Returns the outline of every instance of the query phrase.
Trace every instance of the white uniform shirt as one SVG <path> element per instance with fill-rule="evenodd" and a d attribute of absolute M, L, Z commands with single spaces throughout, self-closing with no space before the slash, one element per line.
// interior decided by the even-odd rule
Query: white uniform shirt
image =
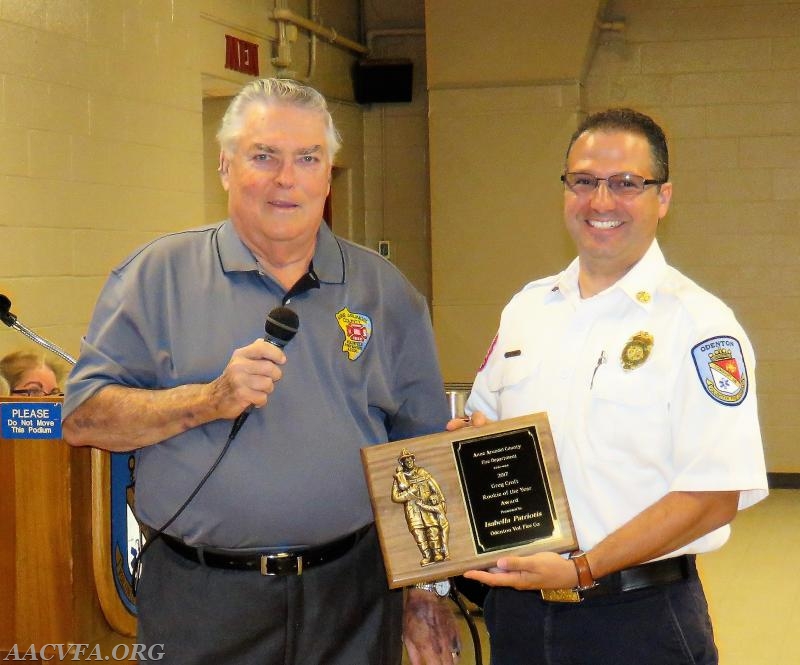
<path fill-rule="evenodd" d="M 591 298 L 581 299 L 578 289 L 578 258 L 562 274 L 532 282 L 514 297 L 502 313 L 498 335 L 475 381 L 466 412 L 481 411 L 494 420 L 547 411 L 580 547 L 587 550 L 669 492 L 740 490 L 740 510 L 767 496 L 767 480 L 757 412 L 753 349 L 743 329 L 726 305 L 667 264 L 655 240 L 645 256 L 617 284 Z M 648 357 L 624 370 L 621 356 L 629 341 L 642 331 L 653 339 Z M 725 525 L 670 555 L 711 551 L 723 545 L 731 530 Z"/>

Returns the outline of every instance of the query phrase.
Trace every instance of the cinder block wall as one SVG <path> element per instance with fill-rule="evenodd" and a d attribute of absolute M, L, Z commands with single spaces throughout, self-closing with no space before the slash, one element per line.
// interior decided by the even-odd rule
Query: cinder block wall
<path fill-rule="evenodd" d="M 668 260 L 699 283 L 725 300 L 736 312 L 755 345 L 761 420 L 770 472 L 800 472 L 800 388 L 796 378 L 800 373 L 800 190 L 795 177 L 800 150 L 800 3 L 758 0 L 736 2 L 629 0 L 610 1 L 606 15 L 624 17 L 626 27 L 622 33 L 602 32 L 585 84 L 583 107 L 589 111 L 612 105 L 628 105 L 643 109 L 661 120 L 669 132 L 674 190 L 673 205 L 658 234 Z"/>
<path fill-rule="evenodd" d="M 161 233 L 197 223 L 203 213 L 201 81 L 192 59 L 196 48 L 191 29 L 198 17 L 192 2 L 108 2 L 104 0 L 55 0 L 44 2 L 5 0 L 0 5 L 0 276 L 0 291 L 10 297 L 20 321 L 75 356 L 99 289 L 111 267 L 136 246 Z M 0 325 L 0 353 L 17 348 L 24 340 L 17 332 Z"/>

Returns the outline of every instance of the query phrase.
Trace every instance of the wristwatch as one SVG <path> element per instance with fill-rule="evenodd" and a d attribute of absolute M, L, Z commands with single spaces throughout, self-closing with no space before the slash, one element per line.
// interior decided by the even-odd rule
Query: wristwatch
<path fill-rule="evenodd" d="M 594 578 L 585 552 L 581 550 L 577 550 L 569 554 L 569 558 L 573 563 L 577 572 L 578 583 L 575 590 L 580 592 L 589 590 L 598 586 L 598 582 Z"/>
<path fill-rule="evenodd" d="M 451 586 L 449 579 L 442 580 L 428 583 L 418 583 L 414 585 L 414 588 L 420 589 L 435 593 L 438 597 L 446 597 L 450 594 Z"/>

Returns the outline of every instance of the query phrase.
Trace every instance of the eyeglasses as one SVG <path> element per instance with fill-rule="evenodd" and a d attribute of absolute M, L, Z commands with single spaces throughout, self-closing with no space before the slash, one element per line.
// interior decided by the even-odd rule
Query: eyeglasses
<path fill-rule="evenodd" d="M 11 395 L 25 396 L 30 397 L 42 397 L 63 396 L 63 392 L 58 388 L 54 389 L 48 393 L 41 389 L 35 388 L 28 389 L 19 389 L 11 391 Z"/>
<path fill-rule="evenodd" d="M 592 193 L 598 188 L 600 181 L 605 181 L 610 192 L 616 196 L 627 197 L 633 197 L 642 193 L 648 185 L 663 185 L 666 180 L 652 179 L 646 179 L 639 175 L 627 173 L 614 174 L 604 178 L 600 178 L 591 174 L 570 172 L 562 175 L 560 179 L 573 193 L 580 195 L 587 195 Z"/>

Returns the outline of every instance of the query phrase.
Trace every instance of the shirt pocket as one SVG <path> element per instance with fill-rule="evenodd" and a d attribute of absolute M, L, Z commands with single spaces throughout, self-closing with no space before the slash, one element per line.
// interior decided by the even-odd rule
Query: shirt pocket
<path fill-rule="evenodd" d="M 653 365 L 625 371 L 620 367 L 604 367 L 598 373 L 590 393 L 585 430 L 593 453 L 600 459 L 618 462 L 632 461 L 660 465 L 669 462 L 671 431 L 665 376 Z"/>

